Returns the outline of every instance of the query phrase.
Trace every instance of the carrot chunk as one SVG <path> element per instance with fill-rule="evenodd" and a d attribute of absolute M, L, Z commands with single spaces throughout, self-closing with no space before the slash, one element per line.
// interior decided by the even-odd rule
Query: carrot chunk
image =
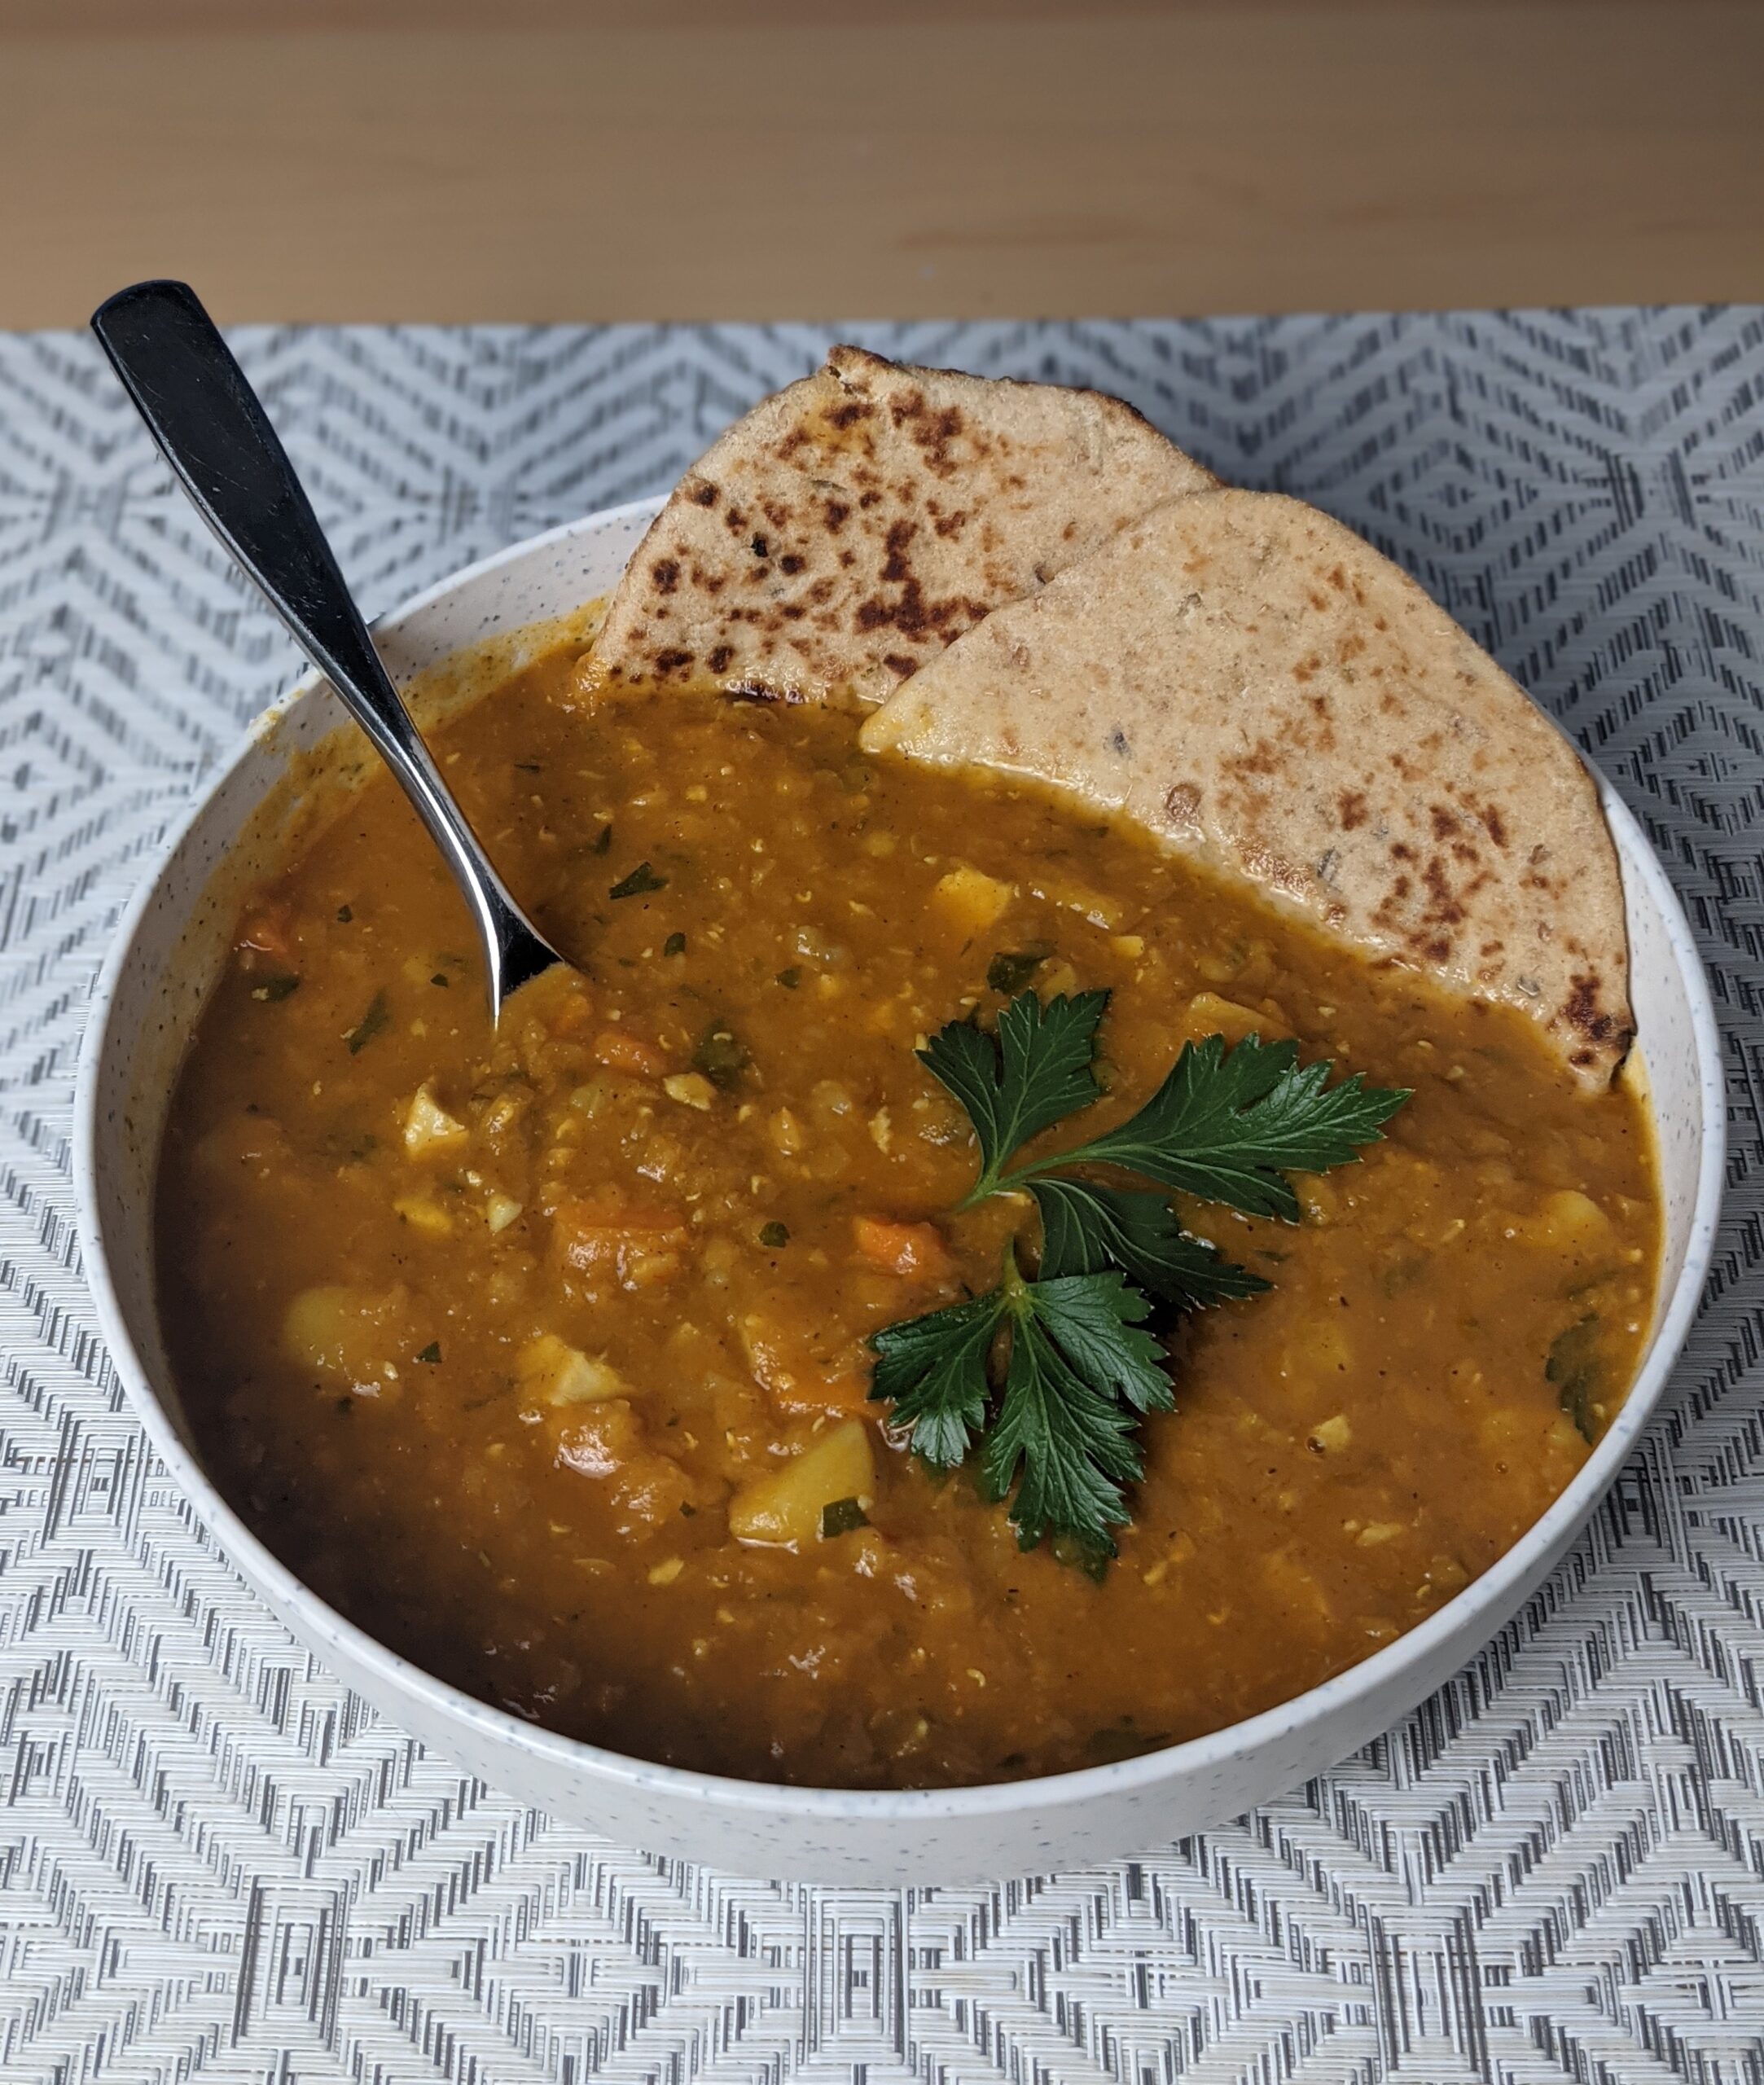
<path fill-rule="evenodd" d="M 689 1234 L 676 1214 L 656 1211 L 602 1212 L 580 1200 L 566 1201 L 556 1212 L 553 1231 L 554 1249 L 564 1270 L 586 1278 L 590 1284 L 608 1279 L 627 1288 L 640 1288 L 676 1274 Z"/>
<path fill-rule="evenodd" d="M 871 1411 L 868 1358 L 858 1341 L 830 1337 L 823 1323 L 797 1319 L 785 1308 L 744 1312 L 737 1321 L 737 1332 L 753 1375 L 778 1411 L 792 1415 L 862 1415 Z"/>
<path fill-rule="evenodd" d="M 666 1070 L 668 1060 L 659 1050 L 638 1036 L 611 1029 L 600 1032 L 592 1047 L 595 1060 L 605 1068 L 640 1078 L 659 1078 Z"/>
<path fill-rule="evenodd" d="M 853 1218 L 853 1233 L 858 1250 L 863 1257 L 886 1271 L 904 1277 L 944 1281 L 954 1273 L 954 1262 L 939 1231 L 929 1222 L 911 1223 L 862 1216 Z"/>

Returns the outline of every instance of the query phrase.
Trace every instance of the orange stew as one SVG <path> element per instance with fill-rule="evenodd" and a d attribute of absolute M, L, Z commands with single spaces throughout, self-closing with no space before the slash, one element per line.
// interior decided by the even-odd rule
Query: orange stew
<path fill-rule="evenodd" d="M 602 696 L 567 651 L 520 674 L 437 735 L 446 771 L 516 890 L 586 968 L 533 986 L 492 1035 L 467 914 L 412 814 L 381 776 L 250 907 L 176 1092 L 160 1174 L 160 1272 L 170 1350 L 196 1426 L 229 1495 L 289 1565 L 363 1627 L 459 1686 L 531 1718 L 628 1752 L 727 1774 L 837 1785 L 941 1785 L 1070 1769 L 1209 1731 L 1297 1693 L 1409 1629 L 1491 1564 L 1572 1477 L 1631 1378 L 1651 1310 L 1659 1229 L 1648 1130 L 1634 1094 L 1578 1092 L 1520 1016 L 1446 999 L 1411 971 L 1349 957 L 1262 905 L 1017 784 L 865 762 L 847 714 L 681 695 Z M 914 1048 L 945 1021 L 1003 1004 L 987 974 L 999 953 L 1020 955 L 1042 995 L 1107 985 L 1105 1095 L 1083 1133 L 1138 1106 L 1188 1037 L 1275 1035 L 1415 1095 L 1361 1164 L 1300 1183 L 1300 1225 L 1184 1205 L 1184 1219 L 1274 1284 L 1270 1293 L 1167 1324 L 1178 1408 L 1146 1422 L 1146 1468 L 1115 1563 L 1095 1577 L 1044 1546 L 1028 1554 L 968 1468 L 942 1476 L 905 1453 L 869 1395 L 870 1333 L 994 1283 L 1016 1205 L 950 1214 L 976 1177 L 972 1132 Z"/>

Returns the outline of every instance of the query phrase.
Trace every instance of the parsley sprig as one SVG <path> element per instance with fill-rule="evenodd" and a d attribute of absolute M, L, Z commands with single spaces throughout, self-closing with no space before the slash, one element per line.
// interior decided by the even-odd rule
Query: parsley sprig
<path fill-rule="evenodd" d="M 994 1289 L 876 1332 L 872 1389 L 927 1462 L 952 1468 L 977 1451 L 981 1484 L 990 1498 L 1004 1500 L 1025 1548 L 1051 1535 L 1094 1559 L 1114 1554 L 1112 1529 L 1129 1520 L 1126 1490 L 1143 1475 L 1139 1420 L 1174 1403 L 1163 1346 L 1145 1327 L 1156 1301 L 1183 1310 L 1253 1296 L 1270 1285 L 1184 1229 L 1166 1196 L 1169 1190 L 1228 1205 L 1253 1217 L 1298 1218 L 1291 1172 L 1319 1172 L 1353 1161 L 1409 1096 L 1406 1091 L 1368 1088 L 1359 1073 L 1331 1085 L 1329 1061 L 1301 1065 L 1293 1042 L 1186 1042 L 1164 1082 L 1134 1115 L 1086 1143 L 1014 1164 L 1024 1145 L 1099 1098 L 1095 1038 L 1110 995 L 1099 990 L 1042 1003 L 1032 990 L 1011 999 L 990 1032 L 972 1020 L 948 1024 L 918 1055 L 968 1114 L 979 1145 L 980 1174 L 959 1210 L 997 1196 L 1027 1192 L 1040 1214 L 1039 1271 L 1026 1278 L 1012 1237 Z M 1154 1183 L 1162 1193 L 1090 1177 L 1099 1167 Z"/>

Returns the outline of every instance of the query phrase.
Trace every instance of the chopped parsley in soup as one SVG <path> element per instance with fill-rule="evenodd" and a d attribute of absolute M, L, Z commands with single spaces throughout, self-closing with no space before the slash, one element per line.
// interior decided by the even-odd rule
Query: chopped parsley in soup
<path fill-rule="evenodd" d="M 1447 993 L 1421 968 L 1344 948 L 1302 916 L 1011 775 L 865 754 L 849 709 L 606 683 L 571 647 L 520 672 L 435 735 L 443 770 L 514 890 L 583 972 L 554 972 L 514 999 L 493 1034 L 469 919 L 438 855 L 389 779 L 377 775 L 250 905 L 176 1090 L 160 1175 L 159 1272 L 169 1348 L 195 1428 L 232 1501 L 291 1568 L 374 1635 L 470 1692 L 560 1731 L 642 1756 L 729 1775 L 844 1786 L 948 1785 L 1070 1770 L 1209 1732 L 1298 1693 L 1411 1629 L 1500 1556 L 1578 1471 L 1630 1385 L 1652 1314 L 1659 1227 L 1647 1116 L 1632 1087 L 1577 1081 L 1523 1008 Z"/>

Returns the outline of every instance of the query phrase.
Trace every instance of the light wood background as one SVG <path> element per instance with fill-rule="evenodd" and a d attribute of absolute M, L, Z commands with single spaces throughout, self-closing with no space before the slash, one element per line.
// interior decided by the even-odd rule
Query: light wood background
<path fill-rule="evenodd" d="M 1764 6 L 1753 0 L 0 0 L 0 326 L 77 326 L 111 289 L 148 274 L 186 275 L 225 320 L 474 320 L 1109 314 L 1764 298 Z"/>

